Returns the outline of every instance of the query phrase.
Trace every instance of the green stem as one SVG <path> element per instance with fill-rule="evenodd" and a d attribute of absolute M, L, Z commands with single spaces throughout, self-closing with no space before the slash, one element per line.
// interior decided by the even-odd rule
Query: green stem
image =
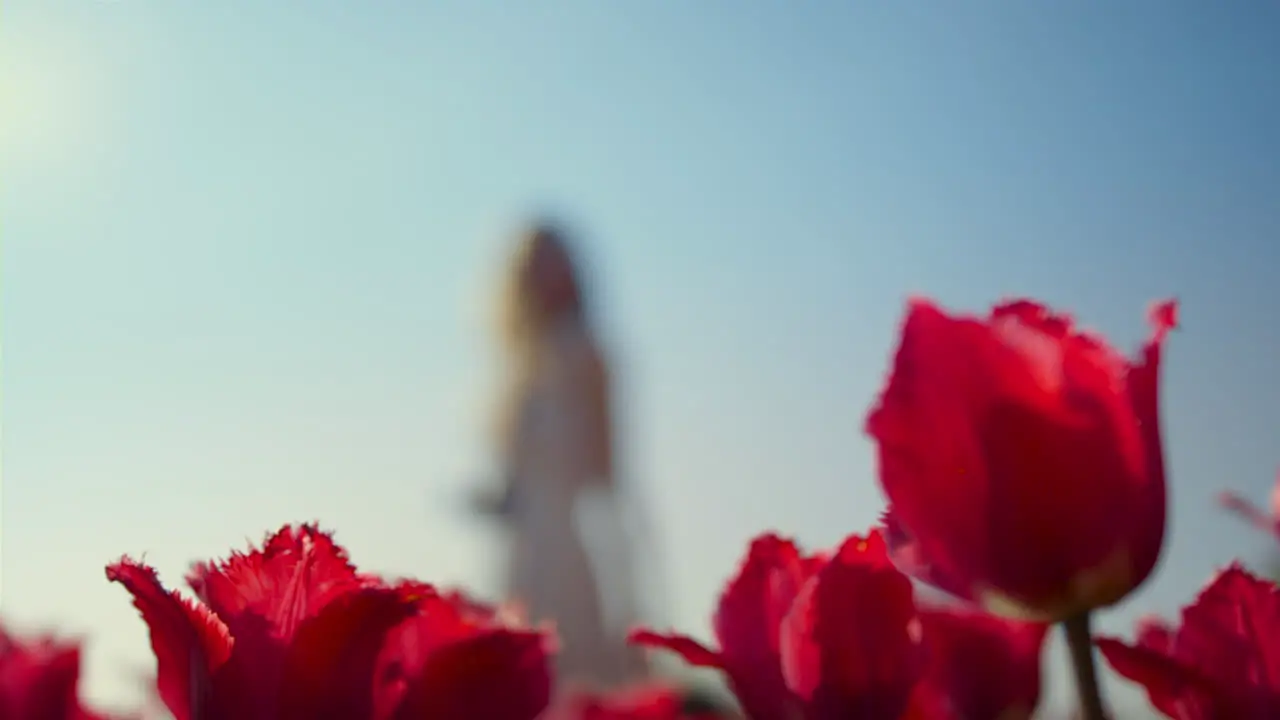
<path fill-rule="evenodd" d="M 1084 720 L 1107 720 L 1098 679 L 1092 641 L 1091 624 L 1091 615 L 1087 611 L 1065 620 L 1062 624 L 1070 654 Z"/>

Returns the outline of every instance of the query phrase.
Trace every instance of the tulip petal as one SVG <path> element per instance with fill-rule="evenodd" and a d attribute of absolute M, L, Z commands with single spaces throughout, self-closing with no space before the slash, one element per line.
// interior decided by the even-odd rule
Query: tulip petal
<path fill-rule="evenodd" d="M 465 618 L 470 618 L 476 621 L 490 622 L 495 621 L 502 617 L 505 609 L 476 599 L 472 597 L 464 591 L 455 588 L 446 590 L 440 593 L 441 598 L 445 600 L 455 611 Z"/>
<path fill-rule="evenodd" d="M 720 669 L 725 669 L 722 654 L 708 648 L 697 640 L 685 635 L 673 633 L 659 633 L 646 629 L 635 629 L 628 634 L 628 642 L 638 646 L 665 649 L 679 656 L 687 663 L 693 666 Z"/>
<path fill-rule="evenodd" d="M 713 623 L 721 649 L 717 652 L 684 635 L 656 633 L 646 629 L 634 630 L 628 638 L 632 644 L 665 648 L 680 655 L 691 665 L 721 669 L 728 676 L 729 684 L 750 716 L 763 718 L 786 717 L 794 700 L 782 677 L 779 649 L 779 628 L 803 582 L 822 565 L 817 558 L 804 558 L 793 542 L 771 534 L 764 534 L 754 539 L 735 577 L 725 587 Z"/>
<path fill-rule="evenodd" d="M 195 593 L 226 625 L 236 643 L 236 652 L 223 672 L 228 691 L 218 693 L 220 711 L 242 720 L 276 716 L 281 674 L 288 647 L 300 625 L 338 597 L 370 584 L 370 578 L 359 575 L 347 558 L 346 551 L 334 542 L 331 534 L 320 531 L 315 524 L 286 525 L 266 539 L 261 549 L 252 549 L 247 553 L 234 553 L 226 560 L 194 564 L 186 579 Z"/>
<path fill-rule="evenodd" d="M 459 603 L 456 595 L 422 594 L 401 585 L 398 592 L 417 594 L 415 615 L 395 628 L 388 640 L 385 658 L 411 676 L 415 675 L 436 649 L 472 637 L 497 625 L 495 615 L 485 615 L 481 606 Z"/>
<path fill-rule="evenodd" d="M 1169 656 L 1140 647 L 1129 645 L 1115 638 L 1102 637 L 1095 640 L 1095 644 L 1110 667 L 1119 675 L 1143 687 L 1153 707 L 1171 718 L 1203 718 L 1207 720 L 1218 716 L 1212 711 L 1216 706 L 1212 686 L 1196 673 Z"/>
<path fill-rule="evenodd" d="M 271 636 L 287 641 L 302 621 L 314 615 L 331 600 L 366 583 L 348 560 L 345 550 L 335 543 L 331 534 L 320 531 L 316 525 L 306 524 L 297 527 L 286 526 L 267 538 L 261 550 L 250 550 L 249 554 L 234 553 L 225 561 L 196 564 L 187 578 L 189 584 L 200 599 L 228 624 L 233 635 L 239 640 L 244 636 L 236 626 L 242 616 L 251 615 L 266 620 Z"/>
<path fill-rule="evenodd" d="M 948 575 L 946 570 L 929 560 L 925 555 L 922 547 L 894 514 L 890 505 L 880 517 L 889 556 L 896 567 L 908 575 L 936 589 L 968 602 L 975 602 L 971 588 L 961 579 Z"/>
<path fill-rule="evenodd" d="M 727 585 L 720 598 L 713 622 L 721 656 L 732 687 L 750 716 L 777 717 L 793 701 L 781 671 L 780 628 L 801 588 L 817 567 L 807 562 L 793 541 L 773 534 L 764 534 L 754 539 L 736 575 Z"/>
<path fill-rule="evenodd" d="M 921 685 L 947 701 L 957 716 L 963 718 L 1030 718 L 1038 705 L 1041 683 L 1041 653 L 1048 626 L 1041 623 L 1025 623 L 974 611 L 933 609 L 920 611 L 923 634 L 930 656 L 928 678 Z"/>
<path fill-rule="evenodd" d="M 918 629 L 911 582 L 890 564 L 884 541 L 877 531 L 865 537 L 850 536 L 834 558 L 806 583 L 782 626 L 782 667 L 788 688 L 806 703 L 808 716 L 815 719 L 856 717 L 898 717 L 904 712 L 924 665 L 918 641 Z"/>
<path fill-rule="evenodd" d="M 27 642 L 20 641 L 0 629 L 0 717 L 5 718 L 44 720 L 99 720 L 99 716 L 84 709 L 80 703 L 77 690 L 80 670 L 80 650 L 76 644 L 54 642 L 50 637 Z"/>
<path fill-rule="evenodd" d="M 414 680 L 395 720 L 417 720 L 422 717 L 437 720 L 534 720 L 549 705 L 551 694 L 551 668 L 543 635 L 536 632 L 498 629 L 438 648 L 427 660 L 418 676 Z"/>
<path fill-rule="evenodd" d="M 909 303 L 887 385 L 866 420 L 866 431 L 876 442 L 879 480 L 896 516 L 918 541 L 921 556 L 946 576 L 960 578 L 965 587 L 952 589 L 962 596 L 971 594 L 974 578 L 985 578 L 990 555 L 988 525 L 982 507 L 986 469 L 980 446 L 969 419 L 974 409 L 991 403 L 984 390 L 995 383 L 980 381 L 991 372 L 983 363 L 982 348 L 989 344 L 985 327 L 973 320 L 954 320 L 929 301 L 914 297 Z"/>
<path fill-rule="evenodd" d="M 1147 482 L 1138 486 L 1135 507 L 1147 509 L 1136 517 L 1148 528 L 1130 550 L 1134 576 L 1140 580 L 1149 576 L 1159 560 L 1164 541 L 1167 507 L 1166 473 L 1160 417 L 1159 382 L 1163 344 L 1169 332 L 1178 326 L 1178 304 L 1168 299 L 1154 305 L 1148 315 L 1151 332 L 1137 359 L 1130 364 L 1125 380 L 1127 396 L 1136 420 L 1144 453 Z"/>
<path fill-rule="evenodd" d="M 493 618 L 485 616 L 485 608 L 458 601 L 461 596 L 454 594 L 443 596 L 430 586 L 413 582 L 403 582 L 395 587 L 400 597 L 412 604 L 415 613 L 387 633 L 377 663 L 375 674 L 378 679 L 375 701 L 375 717 L 389 718 L 403 702 L 415 677 L 421 673 L 432 653 L 442 647 L 487 631 Z"/>
<path fill-rule="evenodd" d="M 388 632 L 377 662 L 374 718 L 390 718 L 402 711 L 420 677 L 425 673 L 440 671 L 430 669 L 439 661 L 435 656 L 441 652 L 458 653 L 457 645 L 502 632 L 513 632 L 520 636 L 531 634 L 538 638 L 538 651 L 545 656 L 553 652 L 556 641 L 553 630 L 528 631 L 508 610 L 479 602 L 456 590 L 438 591 L 430 585 L 404 580 L 393 588 L 402 599 L 411 603 L 414 609 L 412 616 Z"/>
<path fill-rule="evenodd" d="M 1255 577 L 1238 565 L 1232 565 L 1218 575 L 1202 592 L 1194 604 L 1184 609 L 1181 626 L 1175 640 L 1179 656 L 1194 659 L 1201 672 L 1211 676 L 1224 685 L 1239 685 L 1243 679 L 1280 699 L 1280 645 L 1273 640 L 1280 637 L 1280 592 L 1274 584 Z"/>
<path fill-rule="evenodd" d="M 1174 651 L 1174 644 L 1177 631 L 1161 618 L 1151 615 L 1140 617 L 1136 624 L 1136 634 L 1137 646 L 1155 652 L 1168 655 Z"/>
<path fill-rule="evenodd" d="M 1153 704 L 1168 714 L 1181 717 L 1271 717 L 1280 712 L 1280 651 L 1273 639 L 1280 636 L 1280 592 L 1274 584 L 1259 579 L 1235 564 L 1220 572 L 1182 613 L 1181 624 L 1175 630 L 1164 623 L 1144 619 L 1139 625 L 1139 644 L 1131 645 L 1109 638 L 1100 638 L 1096 643 L 1116 672 L 1145 687 Z"/>
<path fill-rule="evenodd" d="M 108 581 L 120 583 L 133 597 L 133 602 L 149 629 L 151 646 L 157 662 L 156 688 L 159 696 L 176 720 L 197 720 L 212 691 L 212 677 L 227 661 L 231 654 L 232 640 L 224 623 L 205 608 L 194 604 L 162 586 L 154 569 L 123 557 L 119 562 L 108 566 L 106 573 Z"/>
<path fill-rule="evenodd" d="M 374 717 L 375 667 L 387 635 L 396 626 L 412 615 L 416 606 L 395 589 L 367 588 L 343 596 L 325 606 L 317 615 L 300 626 L 288 651 L 282 675 L 280 697 L 280 720 L 360 720 Z"/>
<path fill-rule="evenodd" d="M 1132 577 L 1126 556 L 1135 540 L 1115 528 L 1144 529 L 1149 504 L 1143 501 L 1141 488 L 1157 481 L 1150 475 L 1138 425 L 1122 388 L 1128 363 L 1101 339 L 1073 329 L 1065 318 L 1048 315 L 1040 321 L 1020 320 L 1019 331 L 1037 338 L 1029 344 L 1045 346 L 1040 352 L 1053 355 L 1053 384 L 1039 383 L 1039 394 L 1018 388 L 1016 371 L 1004 372 L 1001 400 L 983 419 L 982 441 L 990 472 L 986 514 L 991 521 L 992 547 L 1004 548 L 989 580 L 996 590 L 1029 607 L 1034 615 L 1060 617 L 1120 599 L 1144 576 Z M 1038 368 L 1045 363 L 1019 351 L 1031 372 L 1049 372 Z M 1152 538 L 1158 548 L 1161 532 L 1134 532 L 1144 542 Z M 1157 513 L 1162 521 L 1164 508 L 1160 503 Z"/>

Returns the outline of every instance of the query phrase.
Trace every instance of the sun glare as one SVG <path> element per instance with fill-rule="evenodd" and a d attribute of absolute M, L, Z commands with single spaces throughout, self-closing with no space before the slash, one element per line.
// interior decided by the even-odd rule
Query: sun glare
<path fill-rule="evenodd" d="M 0 172 L 6 175 L 15 169 L 80 161 L 91 147 L 104 118 L 104 73 L 68 38 L 40 32 L 14 32 L 10 30 L 0 48 Z"/>

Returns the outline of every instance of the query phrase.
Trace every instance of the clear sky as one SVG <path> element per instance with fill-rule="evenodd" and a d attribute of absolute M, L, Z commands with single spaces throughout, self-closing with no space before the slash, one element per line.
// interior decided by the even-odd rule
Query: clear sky
<path fill-rule="evenodd" d="M 320 518 L 367 568 L 492 590 L 495 537 L 457 513 L 462 488 L 489 469 L 481 423 L 494 367 L 482 311 L 507 230 L 531 209 L 560 209 L 584 234 L 624 387 L 627 475 L 650 506 L 669 605 L 661 620 L 703 634 L 715 595 L 753 533 L 772 527 L 818 546 L 869 526 L 882 506 L 861 421 L 882 380 L 906 294 L 923 291 L 954 307 L 978 310 L 1005 294 L 1031 294 L 1063 307 L 1128 350 L 1141 340 L 1146 302 L 1172 294 L 1182 299 L 1184 329 L 1169 341 L 1164 406 L 1174 508 L 1165 562 L 1146 589 L 1100 622 L 1123 633 L 1141 610 L 1173 611 L 1234 555 L 1259 561 L 1267 542 L 1210 504 L 1225 485 L 1263 500 L 1278 465 L 1280 290 L 1280 11 L 1273 3 L 757 2 L 337 2 L 5 0 L 0 15 L 0 224 L 3 244 L 3 615 L 25 627 L 57 626 L 89 635 L 88 690 L 96 700 L 132 701 L 148 666 L 145 632 L 122 589 L 106 584 L 101 567 L 122 553 L 145 554 L 175 586 L 190 560 L 224 554 L 286 521 Z M 1053 703 L 1062 702 L 1065 673 L 1053 647 Z"/>

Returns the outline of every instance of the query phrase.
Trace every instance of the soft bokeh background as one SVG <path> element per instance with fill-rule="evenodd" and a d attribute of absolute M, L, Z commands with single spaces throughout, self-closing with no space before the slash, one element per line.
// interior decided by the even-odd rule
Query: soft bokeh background
<path fill-rule="evenodd" d="M 1184 330 L 1171 339 L 1165 389 L 1175 513 L 1164 566 L 1144 590 L 1101 622 L 1123 633 L 1141 610 L 1173 612 L 1231 557 L 1261 558 L 1267 540 L 1210 505 L 1223 485 L 1262 499 L 1277 464 L 1280 228 L 1280 11 L 1274 3 L 945 3 L 545 2 L 309 3 L 7 0 L 0 9 L 0 225 L 3 243 L 3 615 L 20 624 L 89 634 L 87 692 L 100 702 L 134 703 L 150 667 L 145 632 L 122 590 L 104 582 L 101 566 L 123 553 L 143 554 L 175 585 L 190 560 L 223 554 L 285 521 L 321 518 L 367 568 L 493 589 L 495 538 L 457 512 L 462 489 L 488 470 L 481 423 L 494 367 L 482 311 L 507 230 L 529 210 L 559 208 L 584 232 L 624 384 L 627 473 L 652 515 L 667 604 L 657 620 L 706 634 L 712 600 L 752 534 L 771 527 L 821 546 L 874 522 L 881 504 L 860 422 L 882 379 L 905 294 L 922 290 L 953 306 L 978 310 L 1003 294 L 1030 293 L 1066 307 L 1128 349 L 1141 339 L 1146 302 L 1173 293 L 1184 302 Z M 1054 644 L 1049 706 L 1065 708 L 1066 673 Z M 1126 716 L 1139 717 L 1140 695 L 1117 686 L 1113 696 Z"/>

